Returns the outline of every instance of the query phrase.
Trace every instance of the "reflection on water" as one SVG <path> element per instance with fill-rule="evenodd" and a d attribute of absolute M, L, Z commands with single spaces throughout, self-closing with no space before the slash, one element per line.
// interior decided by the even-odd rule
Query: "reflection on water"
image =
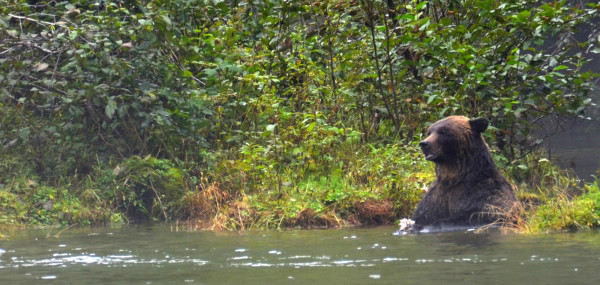
<path fill-rule="evenodd" d="M 173 232 L 169 226 L 131 226 L 117 229 L 103 228 L 70 229 L 55 237 L 48 234 L 48 230 L 26 230 L 3 233 L 8 239 L 0 240 L 0 284 L 91 283 L 130 284 L 278 284 L 285 283 L 308 284 L 399 284 L 524 284 L 600 284 L 600 234 L 590 233 L 543 235 L 522 235 L 493 232 L 480 234 L 464 231 L 402 236 L 394 235 L 395 228 L 389 227 L 363 229 L 224 233 L 204 232 Z"/>

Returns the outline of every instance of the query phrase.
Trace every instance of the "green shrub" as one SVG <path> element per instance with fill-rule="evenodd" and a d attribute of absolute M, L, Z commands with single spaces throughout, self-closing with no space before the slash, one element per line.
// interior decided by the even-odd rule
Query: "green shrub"
<path fill-rule="evenodd" d="M 600 228 L 600 194 L 599 181 L 597 178 L 593 183 L 586 185 L 584 193 L 578 196 L 572 197 L 566 194 L 560 195 L 551 199 L 540 206 L 537 210 L 531 222 L 531 228 L 538 231 L 561 230 L 588 229 Z"/>
<path fill-rule="evenodd" d="M 23 202 L 19 200 L 18 196 L 3 189 L 0 189 L 0 225 L 10 224 L 9 225 L 19 224 L 26 221 L 27 217 L 27 211 L 26 207 Z"/>
<path fill-rule="evenodd" d="M 148 156 L 144 158 L 136 157 L 128 158 L 114 168 L 104 170 L 104 176 L 98 181 L 104 181 L 104 185 L 96 186 L 104 188 L 101 193 L 110 204 L 118 209 L 134 220 L 158 219 L 167 220 L 174 220 L 180 212 L 181 203 L 187 188 L 185 181 L 184 172 L 168 160 Z"/>

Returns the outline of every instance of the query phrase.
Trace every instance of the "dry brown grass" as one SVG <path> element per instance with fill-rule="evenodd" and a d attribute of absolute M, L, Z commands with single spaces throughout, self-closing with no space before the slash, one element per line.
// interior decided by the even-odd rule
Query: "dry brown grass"
<path fill-rule="evenodd" d="M 221 230 L 227 229 L 226 224 L 228 220 L 223 214 L 225 208 L 229 208 L 234 196 L 220 188 L 216 182 L 209 182 L 207 178 L 201 176 L 199 185 L 196 186 L 194 191 L 188 192 L 184 198 L 183 205 L 184 209 L 182 215 L 183 219 L 188 228 L 198 230 L 198 229 Z"/>
<path fill-rule="evenodd" d="M 492 215 L 498 217 L 498 220 L 491 224 L 482 227 L 477 229 L 477 232 L 485 231 L 491 228 L 499 228 L 503 232 L 521 232 L 521 233 L 529 231 L 529 226 L 527 220 L 528 210 L 531 206 L 527 203 L 517 201 L 508 207 L 488 206 L 486 214 Z"/>
<path fill-rule="evenodd" d="M 359 224 L 366 225 L 371 225 L 394 224 L 396 217 L 393 202 L 387 199 L 377 201 L 373 199 L 362 202 L 358 202 L 354 204 L 356 211 L 355 217 L 352 218 Z"/>
<path fill-rule="evenodd" d="M 344 221 L 341 220 L 334 212 L 330 211 L 323 213 L 319 213 L 312 209 L 308 208 L 303 210 L 298 213 L 296 217 L 285 222 L 283 226 L 292 227 L 299 227 L 307 229 L 322 228 L 330 228 L 341 227 L 345 225 Z"/>

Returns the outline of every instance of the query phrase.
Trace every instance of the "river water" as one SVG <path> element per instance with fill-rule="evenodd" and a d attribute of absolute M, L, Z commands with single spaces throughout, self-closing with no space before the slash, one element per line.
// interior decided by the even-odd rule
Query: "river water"
<path fill-rule="evenodd" d="M 600 284 L 600 233 L 549 234 L 541 235 L 505 234 L 498 232 L 478 233 L 461 231 L 412 235 L 397 235 L 395 227 L 324 230 L 305 230 L 225 232 L 195 232 L 179 231 L 168 225 L 131 225 L 115 228 L 72 228 L 59 233 L 59 229 L 15 230 L 3 230 L 0 239 L 0 284 L 425 284 Z"/>

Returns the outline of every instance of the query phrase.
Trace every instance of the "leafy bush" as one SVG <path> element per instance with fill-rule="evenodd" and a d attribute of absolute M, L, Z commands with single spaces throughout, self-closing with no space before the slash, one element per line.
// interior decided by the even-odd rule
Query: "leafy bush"
<path fill-rule="evenodd" d="M 148 156 L 144 158 L 134 157 L 125 160 L 111 171 L 106 171 L 103 180 L 108 183 L 102 186 L 105 190 L 102 194 L 116 207 L 135 220 L 158 219 L 169 220 L 177 216 L 181 210 L 181 202 L 187 189 L 182 170 L 174 166 L 170 161 Z"/>
<path fill-rule="evenodd" d="M 9 192 L 4 190 L 0 190 L 0 225 L 11 224 L 18 224 L 26 220 L 27 215 L 25 206 L 21 202 L 15 194 Z"/>
<path fill-rule="evenodd" d="M 84 203 L 75 195 L 64 189 L 59 189 L 47 186 L 42 186 L 29 179 L 16 179 L 12 181 L 10 186 L 0 189 L 0 203 L 2 210 L 0 210 L 0 224 L 21 224 L 44 225 L 60 225 L 79 224 L 86 225 L 104 221 L 104 211 L 95 209 Z"/>
<path fill-rule="evenodd" d="M 185 0 L 87 1 L 30 1 L 8 0 L 0 8 L 0 135 L 0 183 L 7 185 L 20 177 L 35 177 L 41 188 L 11 188 L 3 200 L 15 202 L 14 196 L 51 195 L 68 200 L 53 205 L 72 214 L 73 220 L 53 216 L 54 207 L 38 215 L 39 222 L 48 223 L 59 218 L 65 222 L 140 219 L 184 219 L 215 214 L 226 227 L 242 228 L 248 224 L 282 226 L 281 219 L 310 221 L 312 216 L 327 224 L 340 217 L 350 220 L 353 212 L 378 212 L 374 204 L 391 205 L 396 216 L 407 216 L 420 196 L 421 189 L 433 178 L 432 166 L 420 158 L 416 144 L 427 123 L 450 114 L 489 117 L 494 127 L 487 139 L 497 150 L 495 156 L 520 180 L 544 182 L 512 166 L 542 143 L 531 139 L 532 127 L 548 116 L 582 116 L 591 103 L 590 95 L 596 75 L 586 70 L 589 53 L 598 53 L 597 4 L 573 5 L 567 1 L 542 3 L 533 0 L 389 1 L 189 1 Z M 296 187 L 309 186 L 316 200 L 308 203 Z M 572 36 L 585 28 L 587 39 Z M 197 205 L 206 205 L 211 211 L 197 211 Z M 280 203 L 283 198 L 297 203 Z M 14 206 L 10 215 L 20 212 Z"/>

